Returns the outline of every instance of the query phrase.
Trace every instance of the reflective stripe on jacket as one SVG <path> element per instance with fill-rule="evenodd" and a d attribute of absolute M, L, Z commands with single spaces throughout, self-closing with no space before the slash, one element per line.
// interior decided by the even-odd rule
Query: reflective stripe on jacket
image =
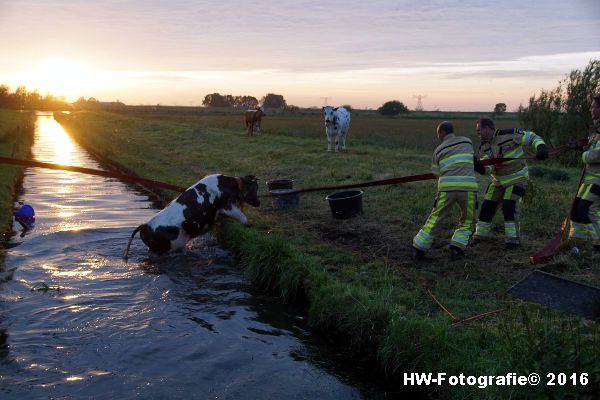
<path fill-rule="evenodd" d="M 535 151 L 539 145 L 545 144 L 544 140 L 539 136 L 533 132 L 510 128 L 512 129 L 499 129 L 495 132 L 491 143 L 483 142 L 479 148 L 479 153 L 480 159 L 503 158 L 516 158 L 516 160 L 505 162 L 497 166 L 492 165 L 486 166 L 486 172 L 490 174 L 495 185 L 508 186 L 518 183 L 526 184 L 529 178 L 529 174 L 526 161 L 521 158 L 529 151 Z"/>
<path fill-rule="evenodd" d="M 586 171 L 584 177 L 584 183 L 600 185 L 600 121 L 595 121 L 596 129 L 594 133 L 589 136 L 588 148 L 582 155 L 582 160 L 586 165 Z"/>
<path fill-rule="evenodd" d="M 472 143 L 469 138 L 447 134 L 444 138 L 443 142 L 434 150 L 432 164 L 432 171 L 438 178 L 438 191 L 478 191 L 478 187 L 473 168 L 473 161 L 474 151 Z"/>

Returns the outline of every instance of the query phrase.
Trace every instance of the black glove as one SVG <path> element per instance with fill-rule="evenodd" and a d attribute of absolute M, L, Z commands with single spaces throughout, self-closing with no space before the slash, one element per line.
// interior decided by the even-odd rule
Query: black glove
<path fill-rule="evenodd" d="M 486 173 L 485 168 L 485 167 L 479 159 L 475 156 L 473 158 L 474 166 L 474 170 L 478 173 L 483 175 Z"/>
<path fill-rule="evenodd" d="M 536 155 L 536 159 L 540 160 L 544 160 L 548 158 L 549 156 L 549 154 L 547 146 L 544 144 L 540 144 L 537 148 Z"/>

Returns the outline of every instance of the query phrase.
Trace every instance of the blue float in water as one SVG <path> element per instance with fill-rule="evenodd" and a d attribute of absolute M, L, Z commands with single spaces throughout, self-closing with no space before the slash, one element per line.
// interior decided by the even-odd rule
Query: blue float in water
<path fill-rule="evenodd" d="M 15 220 L 23 226 L 24 228 L 31 229 L 31 228 L 35 222 L 35 212 L 32 206 L 27 204 L 23 204 L 15 210 L 14 215 Z"/>

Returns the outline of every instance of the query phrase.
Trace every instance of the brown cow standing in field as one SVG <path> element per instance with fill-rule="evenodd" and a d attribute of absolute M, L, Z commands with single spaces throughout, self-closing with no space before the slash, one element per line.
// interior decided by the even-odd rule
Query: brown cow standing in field
<path fill-rule="evenodd" d="M 247 110 L 245 113 L 245 124 L 248 136 L 252 136 L 254 132 L 254 128 L 257 127 L 257 134 L 260 133 L 261 127 L 261 120 L 262 116 L 266 115 L 262 106 L 252 110 Z"/>

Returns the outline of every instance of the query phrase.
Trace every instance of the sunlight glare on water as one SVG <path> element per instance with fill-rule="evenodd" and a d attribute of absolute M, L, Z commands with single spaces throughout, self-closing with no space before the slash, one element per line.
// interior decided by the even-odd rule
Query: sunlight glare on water
<path fill-rule="evenodd" d="M 36 235 L 44 231 L 78 231 L 83 229 L 131 226 L 137 226 L 143 219 L 140 214 L 140 203 L 146 199 L 132 192 L 130 201 L 113 202 L 113 198 L 123 192 L 124 184 L 114 179 L 94 176 L 73 172 L 35 168 L 28 168 L 25 173 L 29 185 L 35 188 L 37 192 L 35 204 L 31 204 L 36 212 L 36 227 L 30 235 Z M 54 119 L 52 114 L 38 114 L 33 151 L 35 161 L 74 166 L 101 169 L 97 162 L 93 160 L 80 148 Z M 147 211 L 141 214 L 148 215 Z M 25 197 L 25 203 L 29 200 Z"/>
<path fill-rule="evenodd" d="M 73 165 L 76 156 L 75 153 L 76 149 L 74 143 L 59 123 L 58 123 L 52 118 L 39 118 L 37 129 L 42 132 L 44 140 L 50 141 L 53 145 L 48 147 L 49 152 L 44 155 L 45 161 L 46 162 L 68 165 Z"/>

